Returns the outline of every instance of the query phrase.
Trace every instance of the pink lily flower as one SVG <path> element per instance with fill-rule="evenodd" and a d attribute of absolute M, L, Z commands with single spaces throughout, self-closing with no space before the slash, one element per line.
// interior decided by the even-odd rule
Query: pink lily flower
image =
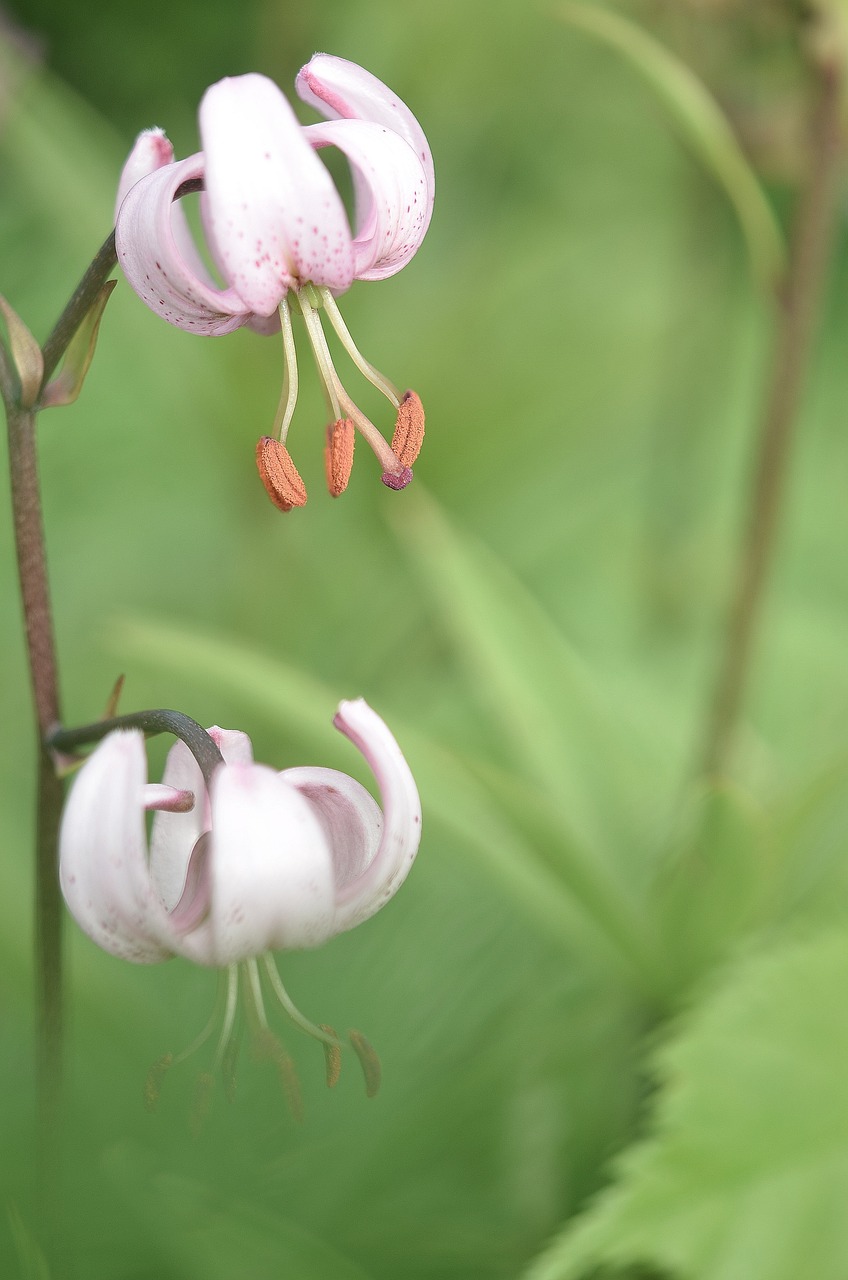
<path fill-rule="evenodd" d="M 292 321 L 293 306 L 301 314 L 325 390 L 331 419 L 326 454 L 328 484 L 335 497 L 346 487 L 352 461 L 354 428 L 365 437 L 382 465 L 384 482 L 394 489 L 406 486 L 423 437 L 424 413 L 415 392 L 402 393 L 359 353 L 334 300 L 356 280 L 382 280 L 402 269 L 418 250 L 429 224 L 434 200 L 433 162 L 427 140 L 415 116 L 380 80 L 350 61 L 317 53 L 296 78 L 298 96 L 331 119 L 303 127 L 278 87 L 257 73 L 222 80 L 206 91 L 198 114 L 203 151 L 177 163 L 161 129 L 141 133 L 124 168 L 118 192 L 116 227 L 117 258 L 131 286 L 151 309 L 175 326 L 204 335 L 222 335 L 246 324 L 263 333 L 282 331 L 285 367 L 284 386 L 273 435 L 260 441 L 257 461 L 268 493 L 283 510 L 306 501 L 305 489 L 285 446 L 299 387 Z M 321 321 L 323 311 L 358 370 L 391 401 L 397 416 L 392 447 L 351 399 L 335 369 Z M 195 246 L 177 198 L 187 183 L 202 187 L 201 218 L 208 249 L 224 285 L 215 283 Z M 316 151 L 329 146 L 340 148 L 351 166 L 355 193 L 355 229 L 351 229 L 342 200 Z"/>
<path fill-rule="evenodd" d="M 269 951 L 315 947 L 369 918 L 393 897 L 411 870 L 422 832 L 420 803 L 413 777 L 396 741 L 381 718 L 361 699 L 341 703 L 333 724 L 358 747 L 376 774 L 384 811 L 356 780 L 336 770 L 316 767 L 290 768 L 280 772 L 255 762 L 247 734 L 215 727 L 207 731 L 224 756 L 207 787 L 197 762 L 181 741 L 170 750 L 161 784 L 148 784 L 143 732 L 117 729 L 104 738 L 79 771 L 65 808 L 60 835 L 60 881 L 67 906 L 80 927 L 104 950 L 135 963 L 153 963 L 178 955 L 202 965 L 226 969 L 226 1012 L 215 1064 L 220 1065 L 233 1038 L 240 975 L 251 1005 L 254 1024 L 267 1029 L 257 957 L 276 997 L 296 1024 L 338 1052 L 336 1033 L 306 1020 L 289 1000 Z M 156 810 L 148 849 L 144 811 Z"/>

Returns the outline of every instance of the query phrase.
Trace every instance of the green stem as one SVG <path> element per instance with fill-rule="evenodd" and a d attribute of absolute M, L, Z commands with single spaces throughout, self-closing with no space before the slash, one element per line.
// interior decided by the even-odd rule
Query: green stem
<path fill-rule="evenodd" d="M 75 333 L 95 302 L 103 286 L 116 266 L 115 234 L 113 230 L 106 239 L 87 270 L 42 348 L 44 363 L 43 388 L 47 384 Z"/>
<path fill-rule="evenodd" d="M 749 676 L 755 636 L 774 551 L 793 438 L 823 293 L 836 219 L 839 171 L 842 149 L 840 113 L 843 80 L 842 67 L 833 60 L 818 65 L 819 92 L 810 132 L 810 174 L 798 209 L 787 274 L 780 296 L 770 379 L 766 389 L 755 469 L 751 485 L 748 526 L 744 534 L 719 671 L 715 682 L 701 756 L 702 772 L 714 776 L 725 770 Z"/>

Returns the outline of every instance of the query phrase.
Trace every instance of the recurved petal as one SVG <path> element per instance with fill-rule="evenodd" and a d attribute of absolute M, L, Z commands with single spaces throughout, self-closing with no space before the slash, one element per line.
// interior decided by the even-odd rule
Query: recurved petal
<path fill-rule="evenodd" d="M 360 119 L 383 125 L 401 136 L 411 147 L 423 166 L 426 178 L 429 202 L 431 207 L 435 188 L 432 155 L 425 135 L 417 119 L 403 101 L 376 77 L 351 61 L 323 53 L 316 53 L 307 65 L 302 68 L 296 80 L 296 89 L 301 99 L 314 107 L 323 115 L 332 119 Z"/>
<path fill-rule="evenodd" d="M 296 788 L 310 803 L 324 831 L 330 849 L 337 893 L 364 873 L 377 853 L 383 829 L 383 817 L 379 807 L 371 795 L 358 781 L 339 771 L 320 767 L 298 767 L 284 770 L 280 776 Z"/>
<path fill-rule="evenodd" d="M 66 904 L 79 925 L 99 946 L 117 956 L 137 963 L 152 963 L 170 956 L 168 918 L 153 888 L 147 868 L 143 797 L 147 766 L 142 733 L 119 731 L 108 734 L 79 771 L 64 810 L 60 835 L 60 881 Z"/>
<path fill-rule="evenodd" d="M 185 181 L 203 177 L 203 156 L 199 154 L 182 161 L 163 166 L 135 183 L 128 192 L 119 209 L 116 224 L 116 246 L 118 261 L 133 289 L 151 309 L 172 324 L 189 331 L 209 335 L 227 334 L 250 320 L 250 309 L 233 289 L 219 290 L 211 280 L 189 236 L 182 213 L 174 204 L 174 194 Z"/>
<path fill-rule="evenodd" d="M 377 850 L 365 869 L 354 879 L 350 880 L 337 892 L 335 933 L 352 928 L 378 911 L 395 893 L 407 876 L 417 853 L 421 831 L 421 812 L 419 796 L 412 774 L 396 741 L 386 725 L 362 698 L 340 704 L 334 723 L 361 751 L 373 772 L 380 791 L 384 825 Z"/>
<path fill-rule="evenodd" d="M 116 218 L 126 194 L 140 179 L 172 162 L 174 157 L 173 146 L 161 128 L 151 128 L 139 134 L 121 173 L 116 200 L 115 213 Z"/>
<path fill-rule="evenodd" d="M 312 151 L 288 102 L 274 83 L 258 73 L 224 79 L 207 90 L 200 107 L 200 128 L 205 158 L 205 194 L 201 205 L 206 235 L 220 270 L 250 310 L 261 316 L 271 316 L 292 284 L 309 281 L 343 291 L 353 280 L 353 255 L 350 232 L 343 204 L 326 170 Z"/>
<path fill-rule="evenodd" d="M 218 771 L 212 782 L 212 845 L 209 864 L 211 910 L 205 921 L 175 947 L 181 954 L 205 964 L 226 965 L 270 949 L 286 949 L 316 946 L 332 935 L 334 887 L 332 865 L 326 836 L 308 801 L 274 771 L 262 765 L 235 764 Z"/>
<path fill-rule="evenodd" d="M 311 144 L 317 148 L 332 145 L 343 151 L 353 169 L 356 200 L 356 230 L 353 242 L 356 279 L 385 279 L 399 271 L 417 251 L 429 225 L 432 207 L 423 166 L 410 146 L 402 137 L 385 126 L 358 120 L 336 120 L 306 127 L 305 132 Z"/>

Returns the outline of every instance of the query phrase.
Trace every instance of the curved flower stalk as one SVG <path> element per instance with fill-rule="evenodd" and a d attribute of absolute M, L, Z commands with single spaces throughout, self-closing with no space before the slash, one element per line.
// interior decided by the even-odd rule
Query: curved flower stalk
<path fill-rule="evenodd" d="M 329 489 L 335 497 L 345 489 L 352 464 L 354 431 L 358 429 L 375 452 L 388 487 L 404 488 L 423 438 L 424 416 L 420 400 L 413 392 L 402 393 L 359 353 L 334 300 L 356 280 L 382 280 L 401 270 L 418 250 L 430 222 L 434 196 L 433 162 L 426 138 L 414 115 L 381 81 L 350 61 L 317 53 L 296 77 L 298 95 L 331 119 L 302 127 L 282 92 L 264 76 L 251 74 L 225 79 L 206 90 L 198 117 L 203 151 L 177 163 L 161 129 L 140 134 L 121 176 L 116 211 L 117 258 L 131 286 L 151 309 L 175 326 L 203 335 L 222 335 L 246 324 L 263 333 L 282 332 L 285 368 L 284 387 L 272 436 L 261 439 L 256 459 L 268 493 L 281 510 L 304 504 L 306 492 L 285 445 L 297 398 L 298 380 L 292 311 L 301 314 L 326 395 L 331 420 L 325 454 Z M 323 311 L 359 371 L 389 399 L 397 415 L 391 446 L 352 400 L 335 369 L 321 321 Z M 201 217 L 206 245 L 225 286 L 215 283 L 194 243 L 177 198 L 188 183 L 202 186 Z M 341 197 L 316 151 L 326 147 L 341 149 L 351 167 L 355 194 L 355 227 L 351 230 Z"/>
<path fill-rule="evenodd" d="M 390 900 L 407 876 L 420 843 L 421 815 L 418 794 L 409 767 L 387 726 L 362 699 L 341 703 L 333 724 L 357 746 L 371 766 L 379 786 L 383 811 L 359 782 L 336 770 L 314 767 L 290 768 L 279 773 L 253 761 L 250 739 L 243 733 L 214 727 L 207 732 L 224 757 L 207 784 L 200 766 L 183 741 L 170 750 L 161 784 L 148 784 L 143 732 L 123 729 L 108 734 L 82 767 L 67 802 L 60 837 L 60 880 L 66 904 L 79 925 L 101 948 L 135 963 L 153 963 L 175 955 L 225 970 L 225 1012 L 214 1065 L 223 1066 L 236 1036 L 236 1007 L 240 982 L 247 996 L 249 1022 L 278 1066 L 289 1060 L 268 1030 L 257 959 L 281 1004 L 296 1024 L 326 1044 L 329 1083 L 337 1077 L 340 1040 L 330 1028 L 314 1026 L 293 1007 L 269 954 L 272 950 L 314 947 L 366 920 Z M 367 1070 L 374 1054 L 357 1032 L 351 1040 Z M 155 810 L 149 848 L 145 828 L 145 810 Z M 200 1039 L 213 1033 L 214 1020 Z"/>

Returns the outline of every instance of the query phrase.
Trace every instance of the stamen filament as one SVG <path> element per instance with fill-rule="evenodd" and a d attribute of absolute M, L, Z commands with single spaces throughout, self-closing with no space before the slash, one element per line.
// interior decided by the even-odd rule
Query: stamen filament
<path fill-rule="evenodd" d="M 220 1017 L 220 1007 L 222 1003 L 222 994 L 224 990 L 224 977 L 223 972 L 219 971 L 218 976 L 218 988 L 213 1010 L 207 1023 L 198 1035 L 189 1045 L 173 1058 L 172 1065 L 178 1065 L 195 1053 L 209 1038 L 219 1023 Z"/>
<path fill-rule="evenodd" d="M 268 1023 L 264 1008 L 259 972 L 255 958 L 250 958 L 244 962 L 244 969 L 248 982 L 248 986 L 259 1025 L 263 1031 L 268 1031 Z"/>
<path fill-rule="evenodd" d="M 332 419 L 337 420 L 343 416 L 340 409 L 338 393 L 341 384 L 333 365 L 331 355 L 317 313 L 303 293 L 298 291 L 297 296 L 313 352 L 325 390 Z"/>
<path fill-rule="evenodd" d="M 328 398 L 333 421 L 346 417 L 352 420 L 375 454 L 385 473 L 398 477 L 406 475 L 401 487 L 411 479 L 411 473 L 403 465 L 388 443 L 377 429 L 349 397 L 335 369 L 318 313 L 306 295 L 306 291 L 300 291 L 297 295 L 313 351 Z"/>
<path fill-rule="evenodd" d="M 298 374 L 297 357 L 289 305 L 287 299 L 283 298 L 279 306 L 284 355 L 284 376 L 282 393 L 275 419 L 273 431 L 278 437 L 281 443 L 285 442 L 294 413 L 298 394 Z"/>
<path fill-rule="evenodd" d="M 213 1070 L 217 1070 L 221 1065 L 234 1029 L 238 991 L 238 966 L 232 963 L 227 970 L 227 981 L 226 1000 L 223 1024 L 213 1062 Z"/>
<path fill-rule="evenodd" d="M 394 385 L 362 355 L 355 343 L 329 288 L 325 286 L 316 289 L 330 321 L 339 339 L 353 362 L 367 380 L 387 398 L 397 411 L 401 401 L 400 393 Z"/>
<path fill-rule="evenodd" d="M 289 996 L 284 986 L 271 956 L 266 953 L 262 958 L 271 985 L 280 1004 L 293 1023 L 312 1037 L 327 1045 L 338 1046 L 342 1043 L 339 1039 L 310 1021 L 296 1007 Z"/>

